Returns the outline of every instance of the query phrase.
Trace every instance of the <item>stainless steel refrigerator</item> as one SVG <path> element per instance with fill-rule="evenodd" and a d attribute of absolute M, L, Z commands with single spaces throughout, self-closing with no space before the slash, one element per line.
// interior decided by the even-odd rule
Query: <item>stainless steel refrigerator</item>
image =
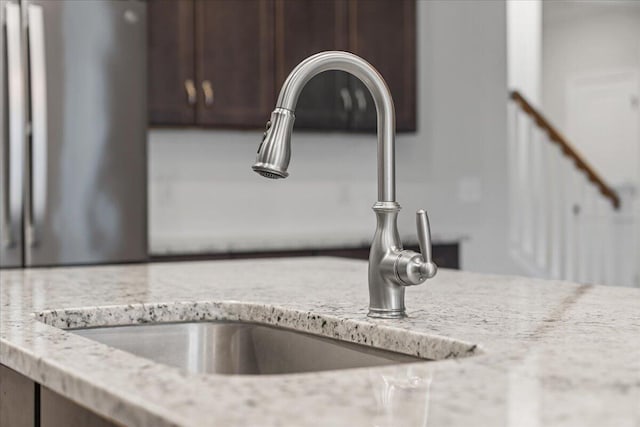
<path fill-rule="evenodd" d="M 147 257 L 146 74 L 146 3 L 135 0 L 0 0 L 0 19 L 2 23 L 0 68 L 0 267 L 23 267 L 143 261 Z"/>

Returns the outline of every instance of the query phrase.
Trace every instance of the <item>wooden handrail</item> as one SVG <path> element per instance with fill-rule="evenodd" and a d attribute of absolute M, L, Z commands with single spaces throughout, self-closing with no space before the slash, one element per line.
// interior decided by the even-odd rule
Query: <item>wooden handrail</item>
<path fill-rule="evenodd" d="M 534 107 L 529 103 L 523 95 L 516 90 L 513 90 L 510 95 L 511 99 L 517 103 L 523 111 L 534 119 L 537 125 L 548 133 L 550 140 L 560 146 L 564 154 L 573 160 L 577 168 L 583 171 L 591 182 L 598 187 L 603 196 L 609 199 L 615 209 L 619 209 L 620 205 L 620 199 L 616 192 L 606 184 L 599 174 L 584 159 L 560 132 Z"/>

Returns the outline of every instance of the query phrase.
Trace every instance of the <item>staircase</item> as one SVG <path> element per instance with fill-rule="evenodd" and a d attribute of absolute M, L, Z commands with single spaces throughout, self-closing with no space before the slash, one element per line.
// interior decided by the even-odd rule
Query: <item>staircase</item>
<path fill-rule="evenodd" d="M 550 122 L 517 91 L 512 91 L 509 102 L 509 208 L 510 212 L 509 245 L 510 254 L 520 267 L 534 277 L 568 280 L 583 283 L 605 284 L 616 285 L 616 254 L 614 220 L 620 205 L 620 198 Z"/>

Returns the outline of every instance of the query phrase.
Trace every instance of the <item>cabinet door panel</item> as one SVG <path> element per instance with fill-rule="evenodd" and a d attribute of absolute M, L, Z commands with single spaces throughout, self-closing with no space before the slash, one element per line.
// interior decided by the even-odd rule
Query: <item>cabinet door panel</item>
<path fill-rule="evenodd" d="M 41 387 L 41 403 L 40 407 L 41 419 L 40 427 L 118 427 L 121 425 L 104 418 L 60 395 L 52 391 L 45 387 Z"/>
<path fill-rule="evenodd" d="M 35 424 L 35 396 L 36 384 L 26 377 L 0 364 L 0 427 L 33 427 Z"/>
<path fill-rule="evenodd" d="M 148 87 L 149 119 L 151 125 L 195 125 L 195 99 L 189 96 L 189 80 L 195 85 L 194 60 L 194 0 L 149 0 L 148 5 Z"/>
<path fill-rule="evenodd" d="M 361 56 L 377 68 L 387 82 L 395 102 L 397 129 L 402 130 L 416 130 L 416 62 L 416 41 L 416 5 L 415 0 L 349 0 L 349 50 Z M 365 89 L 364 94 L 366 102 L 359 102 L 364 108 L 354 108 L 354 128 L 359 130 L 366 129 L 375 129 L 375 109 L 372 98 Z M 351 82 L 355 94 L 362 87 L 358 82 Z"/>
<path fill-rule="evenodd" d="M 198 89 L 202 94 L 198 101 L 197 124 L 238 127 L 263 127 L 275 105 L 274 74 L 274 7 L 273 0 L 244 0 L 240 1 L 196 1 L 196 49 L 198 84 Z"/>
<path fill-rule="evenodd" d="M 280 88 L 290 72 L 296 65 L 307 57 L 316 53 L 329 50 L 347 50 L 347 3 L 343 0 L 276 0 L 275 6 L 276 46 L 276 87 Z M 349 121 L 350 106 L 348 88 L 348 73 L 336 71 L 329 71 L 314 77 L 305 87 L 297 103 L 295 128 L 332 129 L 347 129 Z"/>

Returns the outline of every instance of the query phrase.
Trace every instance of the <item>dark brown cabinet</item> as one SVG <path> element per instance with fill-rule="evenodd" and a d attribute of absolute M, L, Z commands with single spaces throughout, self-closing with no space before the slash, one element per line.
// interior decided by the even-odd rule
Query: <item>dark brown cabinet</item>
<path fill-rule="evenodd" d="M 194 0 L 149 0 L 148 5 L 148 70 L 149 114 L 150 124 L 156 126 L 183 126 L 262 127 L 273 107 L 274 91 L 273 65 L 274 61 L 273 25 L 273 0 L 214 1 Z"/>
<path fill-rule="evenodd" d="M 0 427 L 117 427 L 121 425 L 104 418 L 39 384 L 25 376 L 5 366 L 0 365 Z"/>
<path fill-rule="evenodd" d="M 0 427 L 32 427 L 40 425 L 36 423 L 36 399 L 37 385 L 32 381 L 26 377 L 0 364 Z"/>
<path fill-rule="evenodd" d="M 104 418 L 43 386 L 39 386 L 41 391 L 40 394 L 40 423 L 39 427 L 122 427 L 121 425 L 105 418 Z"/>
<path fill-rule="evenodd" d="M 398 130 L 412 131 L 416 129 L 415 38 L 415 0 L 251 0 L 235 1 L 201 0 L 149 0 L 149 96 L 151 125 L 259 128 L 263 126 L 275 104 L 278 89 L 292 69 L 307 56 L 326 50 L 346 50 L 362 56 L 376 67 L 387 81 L 395 101 Z M 366 88 L 356 79 L 343 72 L 332 71 L 320 74 L 310 81 L 303 91 L 296 110 L 296 127 L 310 129 L 374 130 L 376 123 L 375 105 Z"/>
<path fill-rule="evenodd" d="M 325 248 L 319 249 L 299 249 L 276 251 L 239 252 L 188 254 L 168 255 L 158 255 L 151 258 L 151 262 L 162 262 L 216 260 L 270 258 L 300 257 L 323 256 L 337 257 L 366 260 L 369 258 L 370 247 L 367 246 L 363 247 L 358 247 Z M 457 242 L 449 243 L 437 243 L 432 245 L 432 254 L 433 260 L 439 268 L 460 269 L 460 244 Z M 404 248 L 420 252 L 418 244 L 405 246 Z"/>
<path fill-rule="evenodd" d="M 396 126 L 398 131 L 411 131 L 416 129 L 416 6 L 415 0 L 349 0 L 349 50 L 365 59 L 373 65 L 385 79 L 394 99 L 396 114 Z M 356 81 L 351 84 L 357 106 L 352 125 L 355 129 L 368 130 L 375 129 L 376 123 L 375 106 L 369 93 L 360 81 Z"/>
<path fill-rule="evenodd" d="M 198 0 L 196 4 L 196 77 L 199 82 L 202 96 L 198 98 L 196 123 L 202 125 L 244 127 L 263 127 L 274 107 L 274 83 L 273 72 L 274 54 L 273 33 L 274 29 L 273 0 L 211 1 Z"/>
<path fill-rule="evenodd" d="M 152 125 L 195 125 L 195 114 L 196 96 L 194 62 L 194 3 L 190 0 L 153 0 L 148 3 L 148 90 L 149 120 Z"/>
<path fill-rule="evenodd" d="M 347 4 L 344 0 L 306 1 L 276 0 L 275 22 L 276 26 L 276 87 L 280 88 L 291 71 L 297 64 L 309 56 L 322 51 L 333 50 L 348 50 Z M 348 129 L 350 121 L 350 103 L 348 90 L 349 76 L 346 72 L 332 71 L 319 74 L 306 85 L 298 101 L 296 112 L 295 128 L 318 129 Z"/>

